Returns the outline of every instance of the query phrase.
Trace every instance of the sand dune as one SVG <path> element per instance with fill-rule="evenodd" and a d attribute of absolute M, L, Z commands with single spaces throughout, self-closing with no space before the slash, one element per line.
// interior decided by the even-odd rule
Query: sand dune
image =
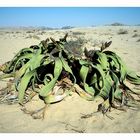
<path fill-rule="evenodd" d="M 74 93 L 61 102 L 49 106 L 46 110 L 45 116 L 44 120 L 40 120 L 34 119 L 29 115 L 26 114 L 21 111 L 21 106 L 17 104 L 11 105 L 0 104 L 0 132 L 6 133 L 17 132 L 38 132 L 44 133 L 49 132 L 62 133 L 83 133 L 108 132 L 128 133 L 140 132 L 140 110 L 134 110 L 128 109 L 127 112 L 119 111 L 113 108 L 109 114 L 108 114 L 112 119 L 99 113 L 95 113 L 93 117 L 85 119 L 81 118 L 82 114 L 88 114 L 97 111 L 97 103 L 93 102 L 86 101 L 78 96 L 76 93 Z M 1 64 L 12 59 L 16 52 L 25 47 L 28 47 L 32 45 L 37 44 L 42 40 L 48 37 L 53 37 L 57 39 L 63 36 L 67 32 L 70 34 L 68 39 L 72 39 L 75 35 L 75 39 L 79 37 L 86 40 L 86 43 L 82 44 L 89 49 L 93 49 L 99 47 L 102 41 L 112 41 L 112 44 L 109 49 L 116 52 L 123 59 L 127 66 L 134 70 L 140 74 L 140 26 L 102 26 L 98 27 L 76 28 L 65 30 L 40 30 L 32 29 L 28 30 L 18 29 L 0 29 L 0 64 Z M 33 109 L 37 104 L 36 108 L 44 107 L 44 103 L 37 98 L 31 102 L 28 106 Z M 0 89 L 6 85 L 5 81 L 0 81 Z M 127 32 L 120 34 L 122 30 Z"/>

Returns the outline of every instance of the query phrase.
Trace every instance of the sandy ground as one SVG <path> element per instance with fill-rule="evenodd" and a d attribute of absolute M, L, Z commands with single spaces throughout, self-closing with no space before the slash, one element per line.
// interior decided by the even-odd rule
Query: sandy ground
<path fill-rule="evenodd" d="M 21 111 L 21 106 L 17 104 L 11 105 L 0 104 L 0 132 L 6 133 L 17 132 L 23 133 L 24 132 L 30 133 L 32 132 L 47 133 L 51 132 L 58 133 L 73 133 L 84 132 L 88 133 L 103 132 L 109 133 L 107 132 L 127 133 L 140 132 L 140 110 L 136 111 L 130 109 L 126 112 L 119 111 L 113 108 L 109 114 L 109 115 L 115 119 L 110 119 L 106 116 L 104 116 L 100 113 L 95 114 L 93 117 L 85 119 L 81 119 L 82 114 L 87 114 L 96 111 L 97 107 L 97 103 L 93 102 L 86 101 L 78 96 L 76 93 L 74 93 L 61 102 L 50 106 L 46 110 L 45 120 L 40 120 L 34 119 L 29 115 L 26 114 Z M 66 30 L 54 30 L 48 31 L 46 30 L 42 32 L 41 30 L 21 29 L 0 29 L 0 64 L 12 59 L 16 52 L 17 52 L 22 48 L 37 44 L 43 39 L 45 39 L 50 36 L 56 38 L 62 37 L 67 31 L 72 38 L 74 32 L 79 32 L 82 34 L 74 35 L 85 39 L 89 42 L 83 45 L 89 49 L 94 49 L 95 44 L 99 44 L 96 42 L 107 41 L 112 41 L 112 44 L 109 49 L 115 51 L 124 61 L 129 67 L 139 73 L 140 73 L 140 27 L 132 26 L 120 26 L 115 27 L 111 26 L 99 26 L 101 27 L 77 28 Z M 45 104 L 36 97 L 30 104 L 34 109 L 35 105 L 40 108 Z M 120 29 L 126 30 L 129 32 L 126 34 L 118 34 Z M 0 88 L 4 87 L 6 83 L 1 81 L 0 84 Z"/>

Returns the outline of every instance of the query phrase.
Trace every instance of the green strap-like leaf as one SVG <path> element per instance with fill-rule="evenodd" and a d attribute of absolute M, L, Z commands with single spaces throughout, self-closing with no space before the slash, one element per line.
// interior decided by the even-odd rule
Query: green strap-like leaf
<path fill-rule="evenodd" d="M 16 72 L 15 76 L 15 80 L 19 80 L 19 78 L 20 78 L 24 75 L 26 71 L 29 67 L 30 65 L 30 61 L 29 61 L 24 65 L 17 71 Z"/>
<path fill-rule="evenodd" d="M 41 54 L 41 49 L 38 49 L 36 53 L 34 55 L 30 61 L 30 69 L 32 70 L 40 66 L 42 58 L 45 56 Z"/>
<path fill-rule="evenodd" d="M 120 57 L 113 52 L 109 51 L 104 51 L 104 52 L 107 56 L 108 54 L 113 56 L 116 60 L 119 65 L 119 76 L 118 74 L 120 82 L 123 82 L 125 80 L 127 73 L 127 69 L 124 63 Z"/>
<path fill-rule="evenodd" d="M 19 90 L 18 99 L 19 99 L 19 103 L 22 103 L 24 98 L 25 92 L 26 88 L 27 90 L 28 84 L 29 84 L 31 79 L 34 75 L 36 73 L 36 69 L 33 70 L 25 74 L 22 78 L 20 82 L 18 90 Z"/>
<path fill-rule="evenodd" d="M 98 60 L 103 70 L 108 70 L 109 66 L 109 63 L 108 63 L 106 54 L 99 51 L 97 51 L 97 55 L 99 56 Z"/>
<path fill-rule="evenodd" d="M 86 82 L 86 79 L 89 71 L 89 67 L 87 66 L 82 65 L 81 69 L 80 70 L 80 76 L 83 82 L 85 91 L 94 96 L 94 92 L 95 92 L 93 88 L 89 86 Z"/>
<path fill-rule="evenodd" d="M 128 71 L 126 76 L 127 80 L 129 80 L 130 83 L 140 85 L 140 76 L 139 76 L 133 71 L 129 71 L 131 70 Z"/>
<path fill-rule="evenodd" d="M 65 91 L 63 94 L 59 95 L 55 95 L 49 94 L 48 96 L 44 97 L 44 100 L 46 104 L 56 103 L 57 102 L 61 101 L 66 97 L 69 95 L 69 91 Z"/>
<path fill-rule="evenodd" d="M 111 89 L 112 90 L 110 94 L 110 100 L 113 104 L 114 100 L 114 98 L 118 98 L 116 99 L 120 98 L 120 95 L 121 91 L 119 87 L 119 83 L 120 85 L 119 80 L 118 78 L 114 72 L 110 71 L 110 75 L 112 79 L 112 83 L 113 81 Z M 118 95 L 117 96 L 117 94 L 118 94 Z M 121 94 L 121 96 L 122 96 L 122 95 Z"/>
<path fill-rule="evenodd" d="M 45 97 L 49 95 L 51 91 L 54 87 L 56 83 L 58 78 L 60 75 L 62 71 L 62 60 L 61 62 L 60 58 L 56 58 L 55 61 L 54 74 L 54 78 L 47 84 L 42 88 L 39 94 L 41 96 Z"/>
<path fill-rule="evenodd" d="M 24 65 L 19 69 L 20 70 L 16 72 L 15 79 L 18 80 L 19 80 L 19 77 L 20 79 L 23 75 L 31 70 L 33 70 L 40 66 L 42 58 L 45 56 L 40 54 L 40 50 L 36 53 L 38 54 L 34 54 L 34 56 Z"/>
<path fill-rule="evenodd" d="M 91 101 L 95 100 L 94 99 L 94 98 L 95 97 L 90 94 L 86 92 L 84 91 L 86 90 L 84 90 L 77 84 L 74 85 L 75 90 L 80 96 L 86 100 Z"/>
<path fill-rule="evenodd" d="M 7 74 L 5 73 L 0 75 L 0 80 L 7 78 L 10 78 L 15 76 L 15 73 L 11 73 Z"/>
<path fill-rule="evenodd" d="M 20 58 L 22 56 L 26 54 L 33 54 L 33 49 L 29 48 L 25 48 L 21 50 L 20 50 L 9 63 L 7 66 L 6 70 L 5 68 L 5 73 L 9 73 L 9 72 L 13 71 L 15 64 Z"/>
<path fill-rule="evenodd" d="M 99 94 L 97 94 L 97 96 L 101 96 L 104 100 L 109 99 L 109 97 L 111 90 L 112 86 L 113 86 L 111 78 L 108 73 L 105 78 L 104 85 L 105 86 L 101 89 Z"/>
<path fill-rule="evenodd" d="M 33 54 L 32 53 L 21 55 L 18 60 L 17 60 L 16 63 L 14 64 L 14 68 L 13 71 L 15 72 L 18 64 L 19 64 L 19 61 L 21 64 L 24 59 L 29 59 L 30 60 L 32 58 Z M 21 61 L 21 62 L 20 61 Z M 26 62 L 27 63 L 27 62 Z"/>
<path fill-rule="evenodd" d="M 74 80 L 74 85 L 76 83 L 76 79 L 70 67 L 69 66 L 67 61 L 62 57 L 59 59 L 61 59 L 63 67 L 65 70 L 66 71 L 68 72 L 73 76 Z"/>

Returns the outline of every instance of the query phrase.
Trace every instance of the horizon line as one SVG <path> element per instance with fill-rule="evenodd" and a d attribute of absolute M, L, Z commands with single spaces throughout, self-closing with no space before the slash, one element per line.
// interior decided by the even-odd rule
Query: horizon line
<path fill-rule="evenodd" d="M 77 26 L 70 25 L 66 25 L 59 27 L 55 27 L 43 25 L 38 26 L 32 25 L 13 25 L 9 26 L 5 25 L 0 25 L 0 28 L 48 28 L 57 29 L 66 28 L 64 27 L 68 28 L 66 27 L 71 28 L 86 27 L 90 27 L 105 26 L 140 26 L 140 23 L 134 24 L 127 24 L 116 22 L 108 24 L 100 24 L 96 25 L 92 24 L 94 25 L 80 26 L 81 25 Z"/>

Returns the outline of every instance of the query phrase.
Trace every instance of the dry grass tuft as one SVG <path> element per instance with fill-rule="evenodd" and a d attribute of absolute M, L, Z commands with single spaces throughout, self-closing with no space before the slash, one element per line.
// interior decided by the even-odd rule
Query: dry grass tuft
<path fill-rule="evenodd" d="M 30 35 L 26 37 L 26 39 L 28 38 L 32 39 L 30 38 L 40 40 L 40 37 L 36 35 Z"/>
<path fill-rule="evenodd" d="M 121 29 L 118 31 L 118 35 L 121 35 L 128 34 L 128 31 L 123 29 Z"/>

